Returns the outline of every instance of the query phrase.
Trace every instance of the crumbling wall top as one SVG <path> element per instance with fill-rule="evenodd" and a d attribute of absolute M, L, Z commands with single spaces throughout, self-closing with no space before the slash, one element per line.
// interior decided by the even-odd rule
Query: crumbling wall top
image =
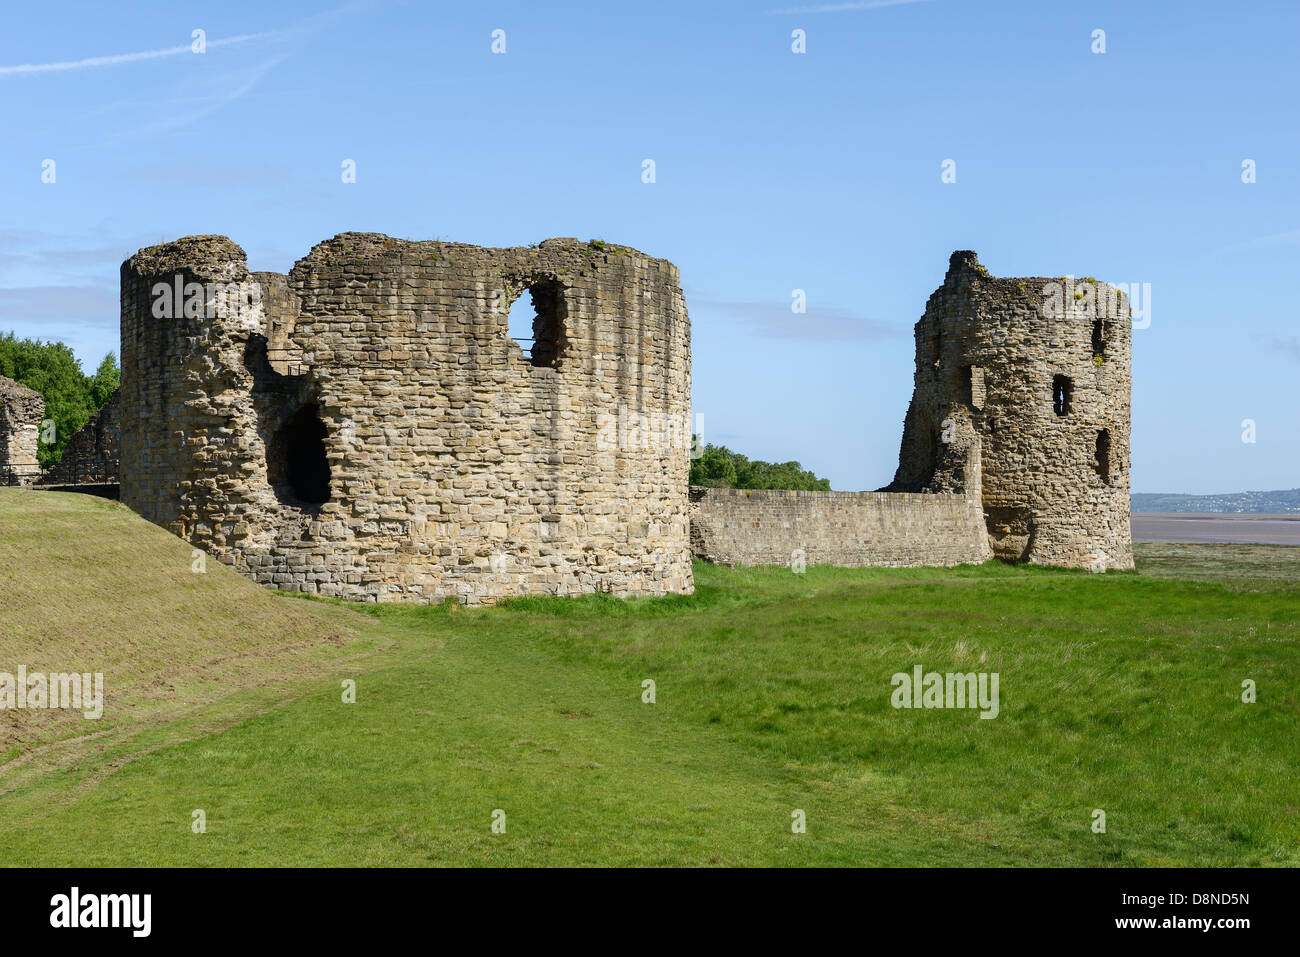
<path fill-rule="evenodd" d="M 156 275 L 187 270 L 200 273 L 204 266 L 220 267 L 235 262 L 246 263 L 246 253 L 242 248 L 227 237 L 219 235 L 199 235 L 183 237 L 171 242 L 141 249 L 123 264 L 123 270 L 130 269 L 140 275 Z"/>
<path fill-rule="evenodd" d="M 994 276 L 981 264 L 974 250 L 957 250 L 951 254 L 944 284 L 937 292 L 947 289 L 969 290 L 975 286 L 983 294 L 996 297 L 1030 297 L 1039 303 L 1044 295 L 1044 285 L 1051 283 L 1060 283 L 1066 281 L 1067 276 L 1024 276 L 1004 277 Z M 1091 277 L 1077 278 L 1073 280 L 1077 287 L 1087 283 L 1096 287 L 1117 288 Z M 1117 289 L 1120 296 L 1124 292 Z"/>
<path fill-rule="evenodd" d="M 618 257 L 631 257 L 655 263 L 668 270 L 676 282 L 677 270 L 673 263 L 649 255 L 632 247 L 598 240 L 583 241 L 573 237 L 549 238 L 533 246 L 489 247 L 433 239 L 421 240 L 402 239 L 374 232 L 343 232 L 316 244 L 294 268 L 332 263 L 383 260 L 414 264 L 432 261 L 447 261 L 454 263 L 459 259 L 514 257 L 524 258 L 541 252 L 566 254 L 594 266 Z"/>
<path fill-rule="evenodd" d="M 0 376 L 0 406 L 13 410 L 12 414 L 23 415 L 27 410 L 35 409 L 38 418 L 43 409 L 43 399 L 40 393 L 4 376 Z"/>

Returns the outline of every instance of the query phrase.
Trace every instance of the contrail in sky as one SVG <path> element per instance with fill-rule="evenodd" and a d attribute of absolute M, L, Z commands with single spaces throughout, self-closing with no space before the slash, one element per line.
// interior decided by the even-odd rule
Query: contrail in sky
<path fill-rule="evenodd" d="M 39 64 L 26 64 L 10 66 L 0 66 L 0 76 L 64 71 L 106 66 L 171 56 L 193 52 L 190 44 L 156 50 L 95 57 L 78 60 Z M 278 35 L 284 31 L 269 31 L 205 41 L 208 48 L 237 44 Z"/>

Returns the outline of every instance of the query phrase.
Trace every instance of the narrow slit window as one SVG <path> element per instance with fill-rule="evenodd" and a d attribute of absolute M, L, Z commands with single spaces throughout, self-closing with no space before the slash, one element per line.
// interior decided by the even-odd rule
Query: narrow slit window
<path fill-rule="evenodd" d="M 1053 380 L 1052 394 L 1053 398 L 1053 409 L 1056 415 L 1065 416 L 1071 411 L 1072 393 L 1072 381 L 1069 377 L 1062 375 L 1056 375 Z"/>
<path fill-rule="evenodd" d="M 1111 438 L 1108 429 L 1102 429 L 1097 432 L 1095 448 L 1095 467 L 1103 483 L 1109 485 L 1111 480 Z"/>
<path fill-rule="evenodd" d="M 1109 336 L 1109 324 L 1102 318 L 1098 318 L 1093 322 L 1092 337 L 1092 348 L 1094 356 L 1100 357 L 1104 356 Z"/>

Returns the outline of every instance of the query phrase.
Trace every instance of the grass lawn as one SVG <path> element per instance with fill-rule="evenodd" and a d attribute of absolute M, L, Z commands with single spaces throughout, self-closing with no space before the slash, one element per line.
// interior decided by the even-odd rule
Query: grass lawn
<path fill-rule="evenodd" d="M 201 679 L 220 648 L 173 660 L 174 707 L 136 709 L 100 739 L 98 727 L 61 729 L 52 744 L 0 742 L 0 860 L 9 865 L 620 865 L 1272 865 L 1300 863 L 1300 630 L 1300 550 L 1279 547 L 1139 545 L 1139 572 L 1099 575 L 994 564 L 956 569 L 729 569 L 697 564 L 695 596 L 663 599 L 520 599 L 489 610 L 452 606 L 349 606 L 268 594 L 231 575 L 210 586 L 264 601 L 296 629 L 287 663 L 265 642 L 223 694 Z M 999 673 L 1000 714 L 983 721 L 975 710 L 902 710 L 891 707 L 891 674 L 924 670 Z M 75 648 L 134 640 L 120 621 L 110 633 L 86 624 Z M 36 647 L 9 641 L 0 672 L 37 661 Z M 208 612 L 211 628 L 183 643 L 193 650 L 230 641 Z M 171 539 L 116 506 L 84 521 L 114 520 Z M 148 700 L 150 664 L 132 678 L 122 701 Z M 183 603 L 165 611 L 173 631 L 191 634 Z M 1257 682 L 1257 703 L 1241 702 L 1243 679 Z M 342 702 L 342 680 L 356 680 L 356 704 Z M 193 810 L 206 812 L 207 833 L 191 833 Z M 1094 808 L 1106 812 L 1106 833 L 1092 832 Z M 807 833 L 790 830 L 795 809 L 806 813 Z M 12 528 L 0 496 L 0 544 Z M 644 679 L 655 681 L 656 703 L 642 703 Z M 505 811 L 506 833 L 491 832 L 496 809 Z M 305 619 L 329 640 L 306 640 Z M 28 613 L 8 604 L 0 624 Z M 119 587 L 114 606 L 137 601 Z"/>

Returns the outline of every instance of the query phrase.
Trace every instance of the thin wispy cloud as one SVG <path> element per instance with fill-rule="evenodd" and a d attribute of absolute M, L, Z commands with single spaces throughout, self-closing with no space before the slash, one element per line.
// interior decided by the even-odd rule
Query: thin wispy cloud
<path fill-rule="evenodd" d="M 255 88 L 273 68 L 288 59 L 289 55 L 285 52 L 240 72 L 238 83 L 208 99 L 206 105 L 185 112 L 167 113 L 155 121 L 143 124 L 128 130 L 119 131 L 109 142 L 117 142 L 137 136 L 156 135 L 190 125 L 196 121 L 238 100 Z"/>
<path fill-rule="evenodd" d="M 57 72 L 102 67 L 192 53 L 190 44 L 155 50 L 118 54 L 42 64 L 25 64 L 9 66 L 0 66 L 0 76 Z M 282 35 L 286 31 L 268 31 L 206 41 L 207 48 L 229 46 Z"/>
<path fill-rule="evenodd" d="M 810 5 L 808 6 L 771 10 L 765 12 L 770 15 L 807 14 L 850 12 L 917 3 L 929 1 L 927 0 L 859 0 L 859 2 L 848 2 Z"/>
<path fill-rule="evenodd" d="M 74 286 L 40 286 L 0 288 L 0 325 L 6 326 L 32 320 L 63 320 L 70 319 L 105 322 L 111 325 L 118 320 L 118 290 L 106 285 L 78 285 Z"/>
<path fill-rule="evenodd" d="M 1208 255 L 1212 258 L 1216 258 L 1232 253 L 1237 253 L 1250 250 L 1271 249 L 1292 245 L 1300 244 L 1300 229 L 1296 229 L 1252 238 L 1231 243 L 1217 248 Z"/>
<path fill-rule="evenodd" d="M 8 286 L 15 282 L 30 286 L 81 285 L 97 284 L 112 277 L 121 261 L 142 245 L 147 245 L 151 238 L 142 235 L 119 236 L 99 231 L 75 235 L 66 235 L 30 229 L 0 228 L 0 281 Z M 5 299 L 6 292 L 0 289 L 0 301 L 12 303 L 12 298 Z"/>
<path fill-rule="evenodd" d="M 1288 244 L 1300 242 L 1300 230 L 1291 230 L 1285 232 L 1277 233 L 1261 237 L 1251 241 L 1252 245 L 1265 245 Z"/>
<path fill-rule="evenodd" d="M 86 368 L 93 369 L 105 353 L 119 349 L 119 302 L 117 266 L 135 250 L 164 238 L 156 234 L 150 236 L 136 232 L 120 233 L 111 227 L 96 227 L 80 234 L 68 234 L 21 228 L 0 228 L 0 328 L 0 334 L 10 332 L 22 337 L 61 341 L 71 347 Z"/>
<path fill-rule="evenodd" d="M 1293 337 L 1276 338 L 1273 343 L 1274 349 L 1292 361 L 1300 363 L 1300 337 L 1291 336 Z"/>
<path fill-rule="evenodd" d="M 124 257 L 121 246 L 113 246 L 56 250 L 46 249 L 23 249 L 11 251 L 0 244 L 0 280 L 19 270 L 37 271 L 42 270 L 74 275 L 88 267 L 94 267 L 119 264 Z"/>

